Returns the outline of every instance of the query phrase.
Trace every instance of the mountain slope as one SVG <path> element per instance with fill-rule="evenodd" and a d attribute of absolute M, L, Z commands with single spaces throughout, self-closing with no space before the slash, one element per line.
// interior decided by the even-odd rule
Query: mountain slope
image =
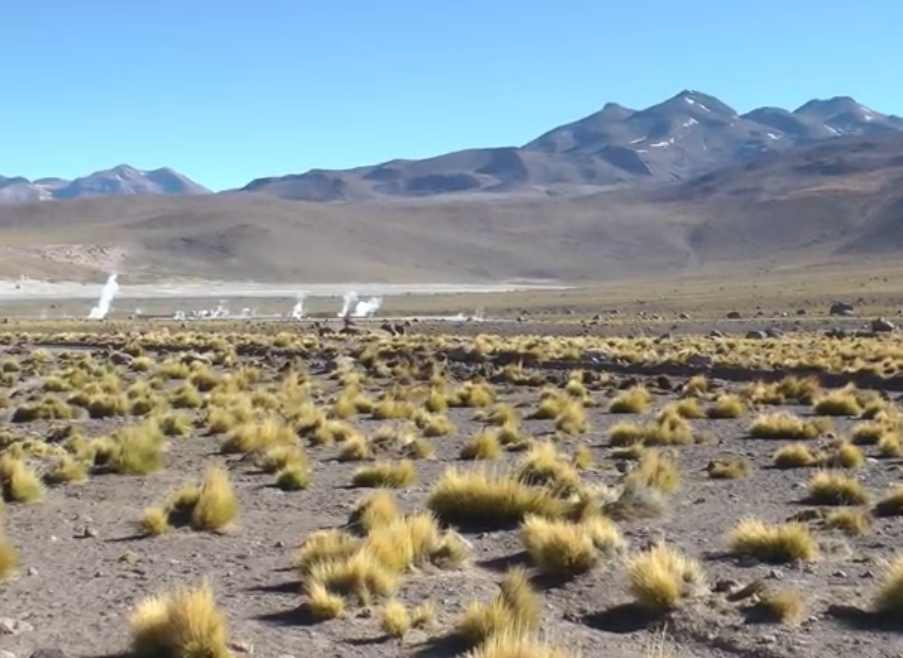
<path fill-rule="evenodd" d="M 704 173 L 749 161 L 769 153 L 781 153 L 799 146 L 849 135 L 876 136 L 903 133 L 903 120 L 873 111 L 846 97 L 812 101 L 793 111 L 764 106 L 741 116 L 731 107 L 713 96 L 688 89 L 663 102 L 640 111 L 609 103 L 598 112 L 549 131 L 521 147 L 471 149 L 420 160 L 398 160 L 346 170 L 312 170 L 302 174 L 256 179 L 244 187 L 243 191 L 297 200 L 322 201 L 356 201 L 379 198 L 457 195 L 481 192 L 542 195 L 584 193 L 598 187 L 628 184 L 684 181 Z"/>
<path fill-rule="evenodd" d="M 8 178 L 0 176 L 0 203 L 26 203 L 30 202 L 108 196 L 183 196 L 209 194 L 210 191 L 183 175 L 169 168 L 164 168 L 148 171 L 142 171 L 128 165 L 120 165 L 108 170 L 99 171 L 71 181 L 57 178 L 46 178 L 30 181 L 23 177 Z"/>

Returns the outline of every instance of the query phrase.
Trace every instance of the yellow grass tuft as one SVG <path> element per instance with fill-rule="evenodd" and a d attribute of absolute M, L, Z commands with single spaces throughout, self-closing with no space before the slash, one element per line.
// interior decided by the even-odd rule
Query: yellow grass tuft
<path fill-rule="evenodd" d="M 853 508 L 841 509 L 831 511 L 825 519 L 825 528 L 840 530 L 851 537 L 862 536 L 868 533 L 872 526 L 872 516 L 866 511 Z"/>
<path fill-rule="evenodd" d="M 749 462 L 745 458 L 739 457 L 729 457 L 715 460 L 709 463 L 707 469 L 710 478 L 715 479 L 737 479 L 745 477 L 748 475 L 750 468 Z"/>
<path fill-rule="evenodd" d="M 345 608 L 345 602 L 342 597 L 327 590 L 325 586 L 321 583 L 313 583 L 308 588 L 307 592 L 309 609 L 313 617 L 318 620 L 324 620 L 336 618 L 344 614 Z"/>
<path fill-rule="evenodd" d="M 498 438 L 497 432 L 492 430 L 482 430 L 475 435 L 468 443 L 463 446 L 460 452 L 461 459 L 472 460 L 494 460 L 499 458 L 502 453 L 502 448 Z"/>
<path fill-rule="evenodd" d="M 903 616 L 903 555 L 897 555 L 890 563 L 887 568 L 882 582 L 874 599 L 874 608 L 877 613 L 897 621 Z"/>
<path fill-rule="evenodd" d="M 369 496 L 360 503 L 351 514 L 349 525 L 359 528 L 365 535 L 373 530 L 388 525 L 401 515 L 394 495 L 388 491 L 377 491 Z"/>
<path fill-rule="evenodd" d="M 26 464 L 23 460 L 7 454 L 0 456 L 0 491 L 2 491 L 2 497 L 11 502 L 32 503 L 40 501 L 44 494 L 44 488 L 39 478 Z"/>
<path fill-rule="evenodd" d="M 228 649 L 228 631 L 225 616 L 217 609 L 212 589 L 206 582 L 193 589 L 179 589 L 171 593 L 149 598 L 140 602 L 132 614 L 129 624 L 133 649 L 136 655 L 157 658 L 229 658 L 231 654 Z"/>
<path fill-rule="evenodd" d="M 238 512 L 238 503 L 227 471 L 219 466 L 209 468 L 201 487 L 197 501 L 192 512 L 191 523 L 196 530 L 220 530 L 229 525 L 236 519 Z"/>
<path fill-rule="evenodd" d="M 718 397 L 713 405 L 706 410 L 706 414 L 709 418 L 716 419 L 726 419 L 737 418 L 743 415 L 746 411 L 746 407 L 740 397 L 732 394 L 723 394 Z"/>
<path fill-rule="evenodd" d="M 531 587 L 525 571 L 519 567 L 507 572 L 500 586 L 500 593 L 490 603 L 474 602 L 469 605 L 463 617 L 456 625 L 456 633 L 471 645 L 478 645 L 495 636 L 508 633 L 518 636 L 522 636 L 533 631 L 538 626 L 541 608 L 541 602 Z"/>
<path fill-rule="evenodd" d="M 306 583 L 310 589 L 320 583 L 327 591 L 343 596 L 355 596 L 360 603 L 367 604 L 375 597 L 382 597 L 390 595 L 396 590 L 398 583 L 398 576 L 367 550 L 360 550 L 341 560 L 329 560 L 317 562 L 312 565 Z"/>
<path fill-rule="evenodd" d="M 353 485 L 359 487 L 371 487 L 404 488 L 416 482 L 416 468 L 413 462 L 409 460 L 402 460 L 398 462 L 377 462 L 371 465 L 362 467 L 355 472 L 352 481 Z"/>
<path fill-rule="evenodd" d="M 603 548 L 611 552 L 623 546 L 623 540 L 614 523 L 606 519 L 597 519 L 593 522 L 581 523 L 559 520 L 551 520 L 536 516 L 530 515 L 525 518 L 520 531 L 522 541 L 533 562 L 545 573 L 561 576 L 571 576 L 588 571 L 598 562 L 600 555 L 599 550 Z"/>
<path fill-rule="evenodd" d="M 150 507 L 145 509 L 140 524 L 142 529 L 146 534 L 156 536 L 164 534 L 170 530 L 169 518 L 168 511 L 161 507 Z"/>
<path fill-rule="evenodd" d="M 144 475 L 157 471 L 163 467 L 163 453 L 165 446 L 165 439 L 157 424 L 151 421 L 136 426 L 128 427 L 118 431 L 114 436 L 114 448 L 110 457 L 110 464 L 115 471 L 122 474 L 139 475 Z"/>
<path fill-rule="evenodd" d="M 782 589 L 775 591 L 768 591 L 760 598 L 757 608 L 769 619 L 787 625 L 797 625 L 805 618 L 807 607 L 802 593 L 794 589 Z"/>
<path fill-rule="evenodd" d="M 2 525 L 0 525 L 0 582 L 10 577 L 15 570 L 18 563 L 18 554 L 15 548 L 9 540 L 6 535 Z"/>
<path fill-rule="evenodd" d="M 814 403 L 814 412 L 821 415 L 836 416 L 857 416 L 862 413 L 862 409 L 856 396 L 854 389 L 848 388 L 832 391 L 821 397 Z"/>
<path fill-rule="evenodd" d="M 642 455 L 637 465 L 627 476 L 627 480 L 642 486 L 653 488 L 665 493 L 671 493 L 679 488 L 681 480 L 679 466 L 673 458 L 656 450 L 647 450 Z"/>
<path fill-rule="evenodd" d="M 889 516 L 899 516 L 903 515 L 903 485 L 897 485 L 891 489 L 889 493 L 877 503 L 875 511 L 880 516 L 886 517 Z"/>
<path fill-rule="evenodd" d="M 638 554 L 629 559 L 627 567 L 631 591 L 641 606 L 655 612 L 663 612 L 674 608 L 704 585 L 704 576 L 701 567 L 697 561 L 687 557 L 679 551 L 664 544 L 660 544 L 647 551 Z"/>
<path fill-rule="evenodd" d="M 401 602 L 395 599 L 391 599 L 382 607 L 380 615 L 380 622 L 383 632 L 388 636 L 398 638 L 402 638 L 410 629 L 412 625 L 411 616 L 406 606 Z"/>
<path fill-rule="evenodd" d="M 763 414 L 757 417 L 750 428 L 750 435 L 756 438 L 777 439 L 813 439 L 821 433 L 818 425 L 810 421 L 804 421 L 786 411 L 770 414 Z"/>
<path fill-rule="evenodd" d="M 814 465 L 820 460 L 811 450 L 807 445 L 800 443 L 795 443 L 783 446 L 776 451 L 773 456 L 774 465 L 779 468 L 786 469 L 792 468 L 807 467 Z"/>
<path fill-rule="evenodd" d="M 573 654 L 561 649 L 549 645 L 538 639 L 532 634 L 526 634 L 513 631 L 505 631 L 493 635 L 477 648 L 467 654 L 464 658 L 574 658 Z"/>
<path fill-rule="evenodd" d="M 868 503 L 868 494 L 860 483 L 840 472 L 828 471 L 819 471 L 813 475 L 808 484 L 809 498 L 813 504 L 830 505 L 855 505 Z"/>
<path fill-rule="evenodd" d="M 645 412 L 648 408 L 651 402 L 651 396 L 648 390 L 642 386 L 635 386 L 618 395 L 611 403 L 609 407 L 609 412 L 619 414 L 628 413 L 637 414 Z"/>
<path fill-rule="evenodd" d="M 552 518 L 560 517 L 565 514 L 567 505 L 546 488 L 531 486 L 509 476 L 481 471 L 460 471 L 453 468 L 447 470 L 433 488 L 428 501 L 428 507 L 442 520 L 450 523 L 501 526 L 521 521 L 528 513 Z"/>
<path fill-rule="evenodd" d="M 750 518 L 741 521 L 728 535 L 728 540 L 731 550 L 735 555 L 750 556 L 765 562 L 774 563 L 815 560 L 818 556 L 818 547 L 807 526 L 797 523 L 769 524 L 758 519 Z"/>

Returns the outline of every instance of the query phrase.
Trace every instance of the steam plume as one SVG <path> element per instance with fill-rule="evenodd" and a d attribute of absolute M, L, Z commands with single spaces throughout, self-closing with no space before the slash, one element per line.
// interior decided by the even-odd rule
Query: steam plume
<path fill-rule="evenodd" d="M 109 312 L 113 300 L 119 289 L 117 278 L 117 273 L 110 274 L 101 292 L 97 305 L 92 308 L 89 314 L 89 319 L 95 319 L 99 320 L 105 318 Z"/>

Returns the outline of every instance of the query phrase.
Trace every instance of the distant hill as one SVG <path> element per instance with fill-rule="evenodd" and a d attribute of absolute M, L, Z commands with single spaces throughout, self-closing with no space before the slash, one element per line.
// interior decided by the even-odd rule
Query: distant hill
<path fill-rule="evenodd" d="M 31 181 L 23 177 L 0 177 L 0 203 L 25 203 L 40 201 L 74 199 L 107 196 L 184 196 L 210 194 L 209 190 L 191 180 L 186 176 L 168 168 L 145 171 L 123 164 L 107 170 L 100 171 L 69 181 L 58 178 L 45 178 Z"/>
<path fill-rule="evenodd" d="M 759 108 L 741 116 L 733 108 L 714 97 L 697 91 L 683 91 L 670 99 L 641 111 L 610 103 L 594 114 L 551 130 L 520 147 L 469 149 L 420 160 L 397 160 L 346 170 L 312 170 L 301 174 L 255 179 L 241 191 L 305 201 L 356 201 L 386 197 L 425 197 L 485 192 L 509 194 L 582 194 L 596 188 L 638 183 L 664 183 L 684 181 L 704 173 L 817 142 L 847 136 L 882 136 L 903 132 L 903 119 L 878 113 L 847 97 L 811 101 L 793 111 L 772 107 Z"/>

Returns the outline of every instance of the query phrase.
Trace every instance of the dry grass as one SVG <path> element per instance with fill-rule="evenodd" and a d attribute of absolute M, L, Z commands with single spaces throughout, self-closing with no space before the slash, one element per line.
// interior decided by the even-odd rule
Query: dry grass
<path fill-rule="evenodd" d="M 305 489 L 310 485 L 311 479 L 311 470 L 307 465 L 297 462 L 293 462 L 288 464 L 277 473 L 275 483 L 278 488 L 284 491 L 293 491 Z"/>
<path fill-rule="evenodd" d="M 321 583 L 313 583 L 308 588 L 307 594 L 308 598 L 308 607 L 314 619 L 319 620 L 325 620 L 339 617 L 344 614 L 345 608 L 345 602 L 342 597 L 327 590 L 325 586 Z"/>
<path fill-rule="evenodd" d="M 44 495 L 44 488 L 35 472 L 21 459 L 7 455 L 0 456 L 0 490 L 2 490 L 2 497 L 8 501 L 23 503 L 34 503 L 40 501 Z"/>
<path fill-rule="evenodd" d="M 849 507 L 848 509 L 840 509 L 831 511 L 825 519 L 825 527 L 831 529 L 837 529 L 852 537 L 865 536 L 871 529 L 873 521 L 871 515 L 866 511 Z"/>
<path fill-rule="evenodd" d="M 865 463 L 865 457 L 861 450 L 855 445 L 849 442 L 841 442 L 834 447 L 831 453 L 827 455 L 825 462 L 826 465 L 833 467 L 851 469 L 857 469 L 862 467 Z"/>
<path fill-rule="evenodd" d="M 416 468 L 413 462 L 409 460 L 402 460 L 398 462 L 379 462 L 359 468 L 353 475 L 352 484 L 358 487 L 371 487 L 404 488 L 416 482 Z"/>
<path fill-rule="evenodd" d="M 730 394 L 723 394 L 718 397 L 713 405 L 706 410 L 706 414 L 709 418 L 716 419 L 724 419 L 737 418 L 743 415 L 746 411 L 746 407 L 741 398 L 738 396 Z"/>
<path fill-rule="evenodd" d="M 569 496 L 578 492 L 581 488 L 581 478 L 575 467 L 559 454 L 554 444 L 547 442 L 534 444 L 526 454 L 514 474 L 519 481 L 532 486 L 542 486 L 547 487 L 559 497 Z"/>
<path fill-rule="evenodd" d="M 737 479 L 745 477 L 749 474 L 750 468 L 749 461 L 742 457 L 730 457 L 712 461 L 708 464 L 707 469 L 710 478 L 715 479 Z"/>
<path fill-rule="evenodd" d="M 446 471 L 434 487 L 428 500 L 428 506 L 441 520 L 451 523 L 497 526 L 503 526 L 521 521 L 526 515 L 531 514 L 552 518 L 563 517 L 568 507 L 547 488 L 532 486 L 510 476 L 482 471 L 462 471 L 452 468 Z"/>
<path fill-rule="evenodd" d="M 794 589 L 781 589 L 774 591 L 766 591 L 761 597 L 756 607 L 758 611 L 770 620 L 787 625 L 796 625 L 803 621 L 807 612 L 806 602 L 801 592 Z"/>
<path fill-rule="evenodd" d="M 470 441 L 463 446 L 460 452 L 460 458 L 467 460 L 494 460 L 499 458 L 502 453 L 502 448 L 496 432 L 492 430 L 482 430 L 475 435 Z"/>
<path fill-rule="evenodd" d="M 623 414 L 627 413 L 634 414 L 644 413 L 649 408 L 651 401 L 651 395 L 645 387 L 641 386 L 635 386 L 619 394 L 611 403 L 609 407 L 609 413 Z"/>
<path fill-rule="evenodd" d="M 360 603 L 367 604 L 375 598 L 388 596 L 394 592 L 398 585 L 398 575 L 388 568 L 369 551 L 360 550 L 343 559 L 331 559 L 314 562 L 310 567 L 309 575 L 305 582 L 309 592 L 318 584 L 329 592 L 342 596 L 355 596 Z"/>
<path fill-rule="evenodd" d="M 643 454 L 635 468 L 627 475 L 627 480 L 636 484 L 658 490 L 664 493 L 672 493 L 679 488 L 681 480 L 679 467 L 676 461 L 668 455 L 655 450 L 647 450 Z"/>
<path fill-rule="evenodd" d="M 195 529 L 213 531 L 221 530 L 234 522 L 238 514 L 238 502 L 227 471 L 222 466 L 215 466 L 208 469 L 192 512 L 191 523 Z"/>
<path fill-rule="evenodd" d="M 770 524 L 758 519 L 750 518 L 741 521 L 728 535 L 728 541 L 731 551 L 736 555 L 753 557 L 761 561 L 772 563 L 815 560 L 818 556 L 818 546 L 807 526 L 797 523 Z"/>
<path fill-rule="evenodd" d="M 776 467 L 784 469 L 806 467 L 812 466 L 819 462 L 819 458 L 807 445 L 800 443 L 786 445 L 778 449 L 773 456 L 773 462 Z"/>
<path fill-rule="evenodd" d="M 388 525 L 400 517 L 400 511 L 394 495 L 388 491 L 377 491 L 366 498 L 353 510 L 348 524 L 358 529 L 365 535 L 374 530 Z"/>
<path fill-rule="evenodd" d="M 816 423 L 809 421 L 804 421 L 788 412 L 779 412 L 771 414 L 762 414 L 756 418 L 750 428 L 750 435 L 756 438 L 773 439 L 813 439 L 822 432 Z"/>
<path fill-rule="evenodd" d="M 132 639 L 132 647 L 136 655 L 156 658 L 229 658 L 227 625 L 225 616 L 217 609 L 212 589 L 205 583 L 193 589 L 179 589 L 171 593 L 149 598 L 140 602 L 130 617 L 129 626 Z"/>
<path fill-rule="evenodd" d="M 549 645 L 538 639 L 532 634 L 527 634 L 514 631 L 507 631 L 494 634 L 477 648 L 466 654 L 464 658 L 574 658 L 573 654 L 561 649 Z"/>
<path fill-rule="evenodd" d="M 868 494 L 858 481 L 839 472 L 829 471 L 819 471 L 813 475 L 808 484 L 809 496 L 809 501 L 814 504 L 827 505 L 856 505 L 868 503 Z"/>
<path fill-rule="evenodd" d="M 382 608 L 380 612 L 380 624 L 383 631 L 388 637 L 402 638 L 410 629 L 412 625 L 412 621 L 411 616 L 406 606 L 401 602 L 395 599 L 390 599 Z"/>
<path fill-rule="evenodd" d="M 165 438 L 155 422 L 146 422 L 138 426 L 128 427 L 118 431 L 114 436 L 115 447 L 110 458 L 110 465 L 117 473 L 135 475 L 145 475 L 160 470 L 163 466 L 163 454 L 165 446 Z"/>
<path fill-rule="evenodd" d="M 145 509 L 140 524 L 142 530 L 149 535 L 156 536 L 164 534 L 171 529 L 169 521 L 169 514 L 167 510 L 161 507 L 150 507 Z"/>
<path fill-rule="evenodd" d="M 816 413 L 821 415 L 836 416 L 859 416 L 862 412 L 862 408 L 858 400 L 854 389 L 848 388 L 832 391 L 821 397 L 816 401 L 813 408 Z"/>
<path fill-rule="evenodd" d="M 0 517 L 0 582 L 10 578 L 17 566 L 18 562 L 18 553 L 8 538 L 2 524 L 2 517 Z"/>
<path fill-rule="evenodd" d="M 470 604 L 456 626 L 456 634 L 473 646 L 478 645 L 496 636 L 509 633 L 515 636 L 524 636 L 534 630 L 540 621 L 541 601 L 531 587 L 525 571 L 519 567 L 508 571 L 500 585 L 500 593 L 489 603 L 474 602 Z"/>
<path fill-rule="evenodd" d="M 660 543 L 647 551 L 638 554 L 629 559 L 627 567 L 631 591 L 641 606 L 655 612 L 663 612 L 675 608 L 685 599 L 704 585 L 704 576 L 700 564 L 677 550 Z"/>
<path fill-rule="evenodd" d="M 903 457 L 903 444 L 897 432 L 888 432 L 881 436 L 878 445 L 878 451 L 881 456 L 887 458 L 896 458 Z"/>
<path fill-rule="evenodd" d="M 319 531 L 312 534 L 306 539 L 298 550 L 294 558 L 294 564 L 302 576 L 307 576 L 315 565 L 325 562 L 334 561 L 342 561 L 350 557 L 357 552 L 361 544 L 359 539 L 344 531 L 332 529 Z"/>
<path fill-rule="evenodd" d="M 889 564 L 873 601 L 874 610 L 880 615 L 885 616 L 898 622 L 903 616 L 903 555 L 897 555 Z"/>
<path fill-rule="evenodd" d="M 599 556 L 588 524 L 577 523 L 559 520 L 551 520 L 532 515 L 526 517 L 520 529 L 521 539 L 533 562 L 545 573 L 560 576 L 572 576 L 588 571 L 598 562 Z"/>

